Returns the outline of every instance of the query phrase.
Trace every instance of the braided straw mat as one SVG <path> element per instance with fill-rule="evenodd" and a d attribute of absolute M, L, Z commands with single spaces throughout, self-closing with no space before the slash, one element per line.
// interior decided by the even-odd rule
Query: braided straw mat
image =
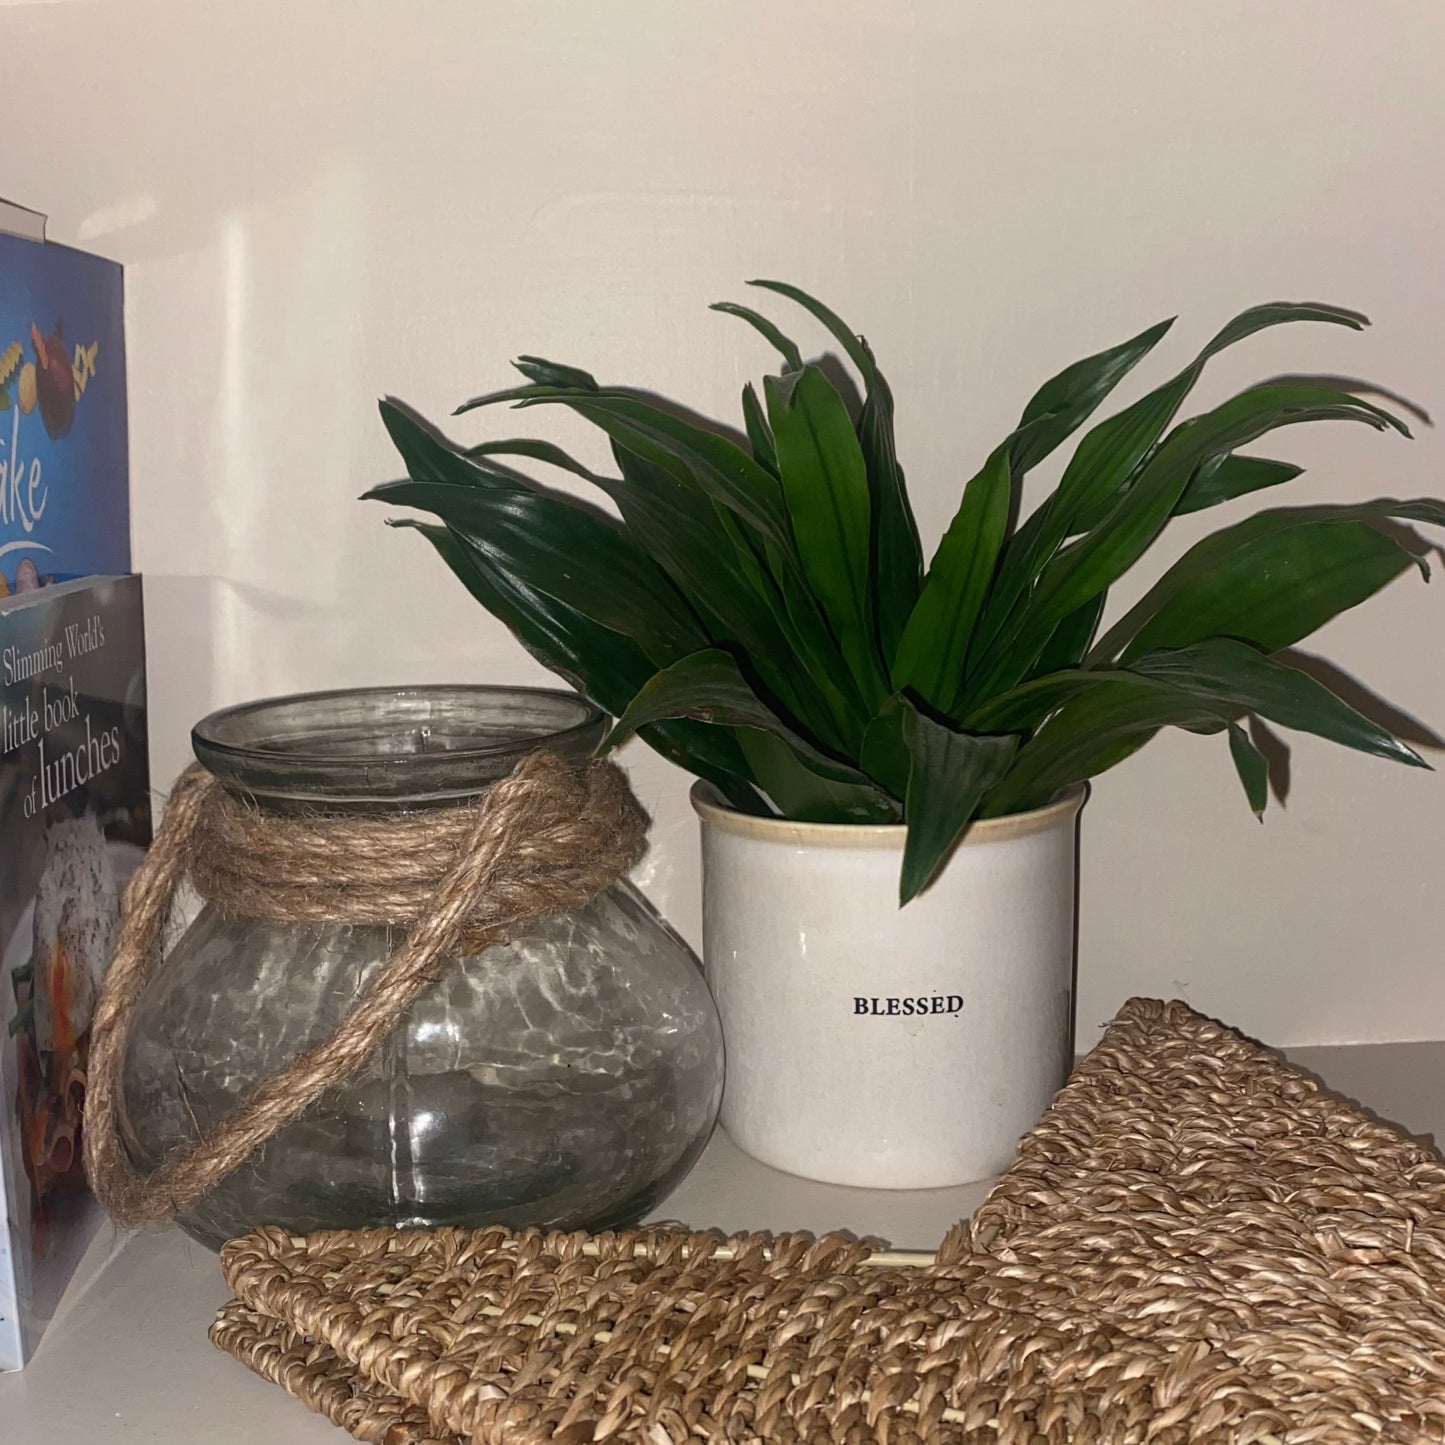
<path fill-rule="evenodd" d="M 221 1259 L 235 1296 L 211 1331 L 216 1344 L 363 1440 L 393 1445 L 615 1441 L 979 1442 L 983 1445 L 1222 1442 L 1445 1441 L 1445 1165 L 1436 1153 L 1342 1103 L 1275 1057 L 1178 1003 L 1132 1000 L 1077 1071 L 973 1221 L 953 1228 L 935 1258 L 911 1267 L 844 1236 L 716 1236 L 658 1227 L 594 1236 L 533 1231 L 336 1232 L 299 1238 L 269 1227 L 226 1246 Z"/>

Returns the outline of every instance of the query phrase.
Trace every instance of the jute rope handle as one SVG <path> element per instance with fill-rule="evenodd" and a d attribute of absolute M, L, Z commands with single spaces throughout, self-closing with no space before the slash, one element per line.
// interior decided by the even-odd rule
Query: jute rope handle
<path fill-rule="evenodd" d="M 193 1206 L 217 1183 L 330 1090 L 354 1077 L 453 959 L 505 942 L 534 918 L 581 906 L 621 878 L 642 853 L 647 819 L 616 765 L 597 761 L 578 771 L 548 752 L 529 755 L 473 805 L 388 817 L 268 816 L 228 793 L 212 775 L 194 764 L 179 778 L 150 851 L 127 890 L 117 951 L 97 1002 L 92 1028 L 84 1137 L 87 1174 L 96 1195 L 116 1223 L 131 1227 L 168 1218 Z M 120 1134 L 118 1109 L 131 1012 L 156 964 L 177 889 L 187 875 L 200 895 L 224 914 L 297 924 L 384 923 L 407 926 L 407 937 L 370 981 L 331 1036 L 294 1059 L 206 1135 L 171 1155 L 149 1176 L 135 1172 Z"/>

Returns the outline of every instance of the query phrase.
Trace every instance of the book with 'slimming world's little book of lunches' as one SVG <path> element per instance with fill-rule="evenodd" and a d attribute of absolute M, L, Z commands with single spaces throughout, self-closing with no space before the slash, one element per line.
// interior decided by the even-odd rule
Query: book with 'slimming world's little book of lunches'
<path fill-rule="evenodd" d="M 127 402 L 123 314 L 123 273 L 119 264 L 43 240 L 44 218 L 0 200 L 0 598 L 80 577 L 130 572 Z"/>
<path fill-rule="evenodd" d="M 119 929 L 119 896 L 150 840 L 142 579 L 126 575 L 75 581 L 0 600 L 0 1370 L 20 1368 L 31 1355 L 99 1221 L 99 1209 L 84 1187 L 81 1136 L 91 1014 Z"/>

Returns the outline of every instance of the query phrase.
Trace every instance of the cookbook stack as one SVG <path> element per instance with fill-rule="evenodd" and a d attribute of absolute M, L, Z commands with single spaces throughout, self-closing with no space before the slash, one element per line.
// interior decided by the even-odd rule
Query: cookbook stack
<path fill-rule="evenodd" d="M 129 486 L 122 271 L 115 263 L 45 241 L 43 217 L 0 201 L 0 1371 L 18 1369 L 31 1356 L 100 1220 L 84 1187 L 81 1141 L 91 1011 L 117 929 L 119 894 L 150 838 L 142 581 L 130 571 Z"/>

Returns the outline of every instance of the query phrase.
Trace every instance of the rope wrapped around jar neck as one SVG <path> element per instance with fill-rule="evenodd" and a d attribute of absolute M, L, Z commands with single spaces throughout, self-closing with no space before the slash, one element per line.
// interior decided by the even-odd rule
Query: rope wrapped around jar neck
<path fill-rule="evenodd" d="M 151 850 L 127 891 L 116 955 L 102 988 L 92 1025 L 84 1138 L 87 1174 L 96 1196 L 117 1224 L 131 1227 L 166 1219 L 187 1209 L 328 1091 L 353 1078 L 453 960 L 505 943 L 533 919 L 583 906 L 624 876 L 643 853 L 648 819 L 616 764 L 596 760 L 579 771 L 545 750 L 529 755 L 471 804 L 399 816 L 273 816 L 232 795 L 198 763 L 185 770 L 175 786 Z M 172 1154 L 149 1176 L 135 1172 L 118 1129 L 122 1072 L 132 1009 L 155 966 L 176 892 L 184 877 L 222 915 L 298 925 L 389 923 L 408 933 L 327 1040 L 299 1054 L 204 1136 Z"/>

